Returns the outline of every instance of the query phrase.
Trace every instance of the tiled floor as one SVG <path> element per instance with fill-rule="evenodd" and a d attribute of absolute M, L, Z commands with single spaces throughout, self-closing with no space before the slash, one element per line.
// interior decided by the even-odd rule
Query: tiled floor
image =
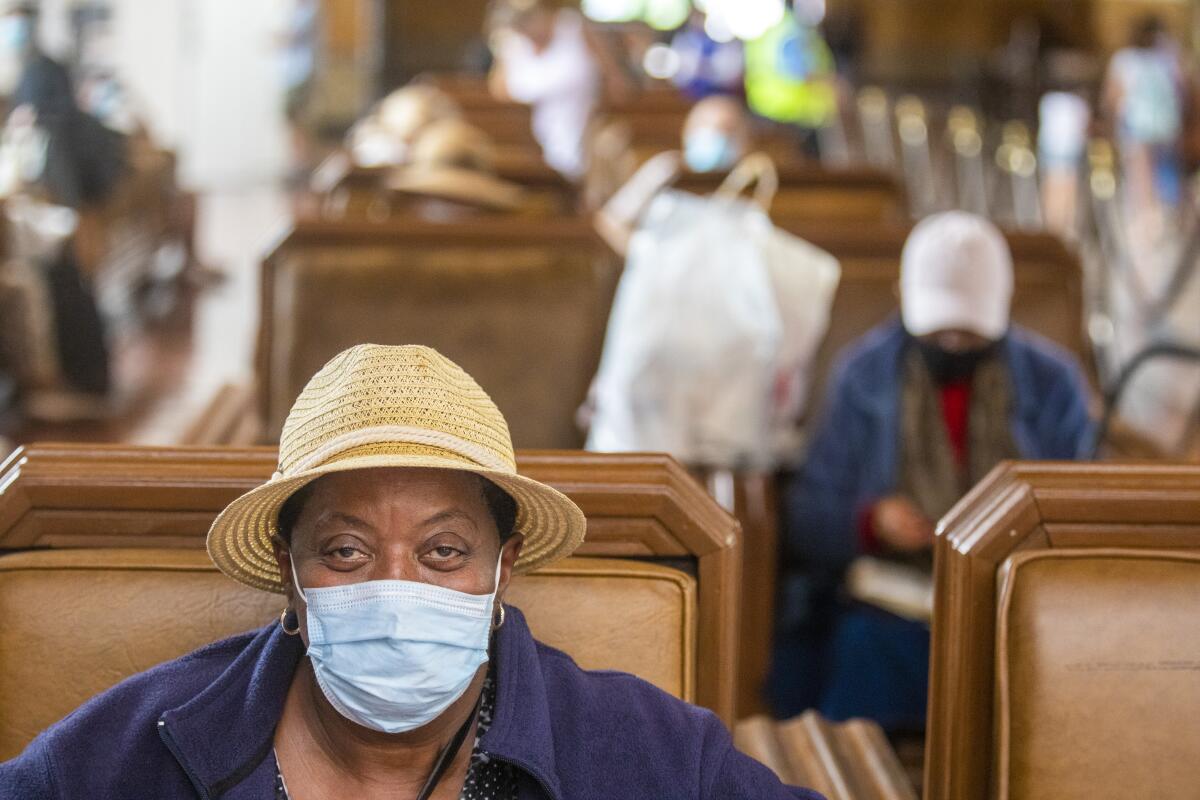
<path fill-rule="evenodd" d="M 172 444 L 225 382 L 250 382 L 259 310 L 258 262 L 283 230 L 290 218 L 286 196 L 274 187 L 263 187 L 231 193 L 211 194 L 201 198 L 198 215 L 197 252 L 204 266 L 223 272 L 225 279 L 202 290 L 195 302 L 188 362 L 174 390 L 161 399 L 130 434 L 130 440 L 142 444 Z"/>

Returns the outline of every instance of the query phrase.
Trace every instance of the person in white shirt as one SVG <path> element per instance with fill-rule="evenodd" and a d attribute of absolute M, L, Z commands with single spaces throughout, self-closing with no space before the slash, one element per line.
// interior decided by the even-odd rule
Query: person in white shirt
<path fill-rule="evenodd" d="M 496 60 L 491 81 L 493 91 L 533 107 L 533 132 L 549 165 L 569 178 L 578 179 L 586 169 L 585 136 L 589 122 L 601 95 L 602 73 L 597 47 L 593 44 L 581 14 L 571 9 L 557 8 L 545 0 L 500 0 L 492 5 L 489 21 L 492 47 Z"/>
<path fill-rule="evenodd" d="M 1077 217 L 1079 168 L 1085 152 L 1091 116 L 1089 105 L 1081 94 L 1064 88 L 1047 92 L 1039 101 L 1038 162 L 1040 166 L 1043 215 L 1048 229 L 1069 238 L 1075 238 Z"/>
<path fill-rule="evenodd" d="M 1129 208 L 1144 219 L 1143 226 L 1157 228 L 1162 208 L 1175 206 L 1179 200 L 1181 185 L 1178 162 L 1178 149 L 1183 123 L 1183 101 L 1179 60 L 1160 20 L 1148 16 L 1136 25 L 1129 45 L 1111 56 L 1102 96 L 1121 154 L 1128 187 L 1127 199 Z"/>

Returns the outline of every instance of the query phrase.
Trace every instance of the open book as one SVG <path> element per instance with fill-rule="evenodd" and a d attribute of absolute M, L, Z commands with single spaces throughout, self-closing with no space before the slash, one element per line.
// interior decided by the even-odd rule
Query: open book
<path fill-rule="evenodd" d="M 877 606 L 897 615 L 917 621 L 927 622 L 931 620 L 933 608 L 933 585 L 932 578 L 927 571 L 908 565 L 884 560 L 868 556 L 861 556 L 851 563 L 846 576 L 846 586 L 851 596 L 860 601 Z"/>

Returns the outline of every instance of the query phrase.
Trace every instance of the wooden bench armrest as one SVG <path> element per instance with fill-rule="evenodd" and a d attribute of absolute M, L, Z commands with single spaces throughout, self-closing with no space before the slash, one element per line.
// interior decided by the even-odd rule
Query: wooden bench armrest
<path fill-rule="evenodd" d="M 831 800 L 917 800 L 917 794 L 906 776 L 898 758 L 878 725 L 868 720 L 857 719 L 833 724 L 812 710 L 790 720 L 777 721 L 765 716 L 756 716 L 744 720 L 735 727 L 735 744 L 743 752 L 767 765 L 786 783 L 815 789 Z"/>
<path fill-rule="evenodd" d="M 198 446 L 247 446 L 259 443 L 262 437 L 262 425 L 256 410 L 254 388 L 251 384 L 227 383 L 219 388 L 203 410 L 187 428 L 178 444 Z"/>

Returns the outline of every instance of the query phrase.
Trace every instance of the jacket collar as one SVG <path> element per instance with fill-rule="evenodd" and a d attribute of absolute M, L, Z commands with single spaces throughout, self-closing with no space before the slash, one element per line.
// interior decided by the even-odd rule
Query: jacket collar
<path fill-rule="evenodd" d="M 876 416 L 888 418 L 895 414 L 899 395 L 896 389 L 902 378 L 903 354 L 910 341 L 898 314 L 869 333 L 863 344 L 864 351 L 870 351 L 869 363 L 856 373 L 853 390 L 858 403 Z M 1000 343 L 999 356 L 1008 367 L 1014 398 L 1013 419 L 1025 420 L 1034 419 L 1039 411 L 1039 398 L 1028 384 L 1029 366 L 1027 362 L 1028 337 L 1024 330 L 1013 323 Z"/>
<path fill-rule="evenodd" d="M 522 769 L 540 785 L 551 800 L 562 800 L 563 794 L 557 769 L 550 702 L 536 643 L 521 612 L 512 606 L 506 606 L 506 622 L 495 634 L 493 656 L 496 660 L 496 704 L 492 724 L 479 743 L 483 750 Z"/>
<path fill-rule="evenodd" d="M 290 683 L 304 650 L 299 637 L 285 635 L 277 623 L 262 629 L 214 682 L 183 705 L 165 711 L 160 717 L 160 734 L 203 798 L 220 798 L 241 785 L 269 756 Z M 541 785 L 552 800 L 562 800 L 562 791 L 557 772 L 549 702 L 535 642 L 520 611 L 508 605 L 505 624 L 496 632 L 493 647 L 497 695 L 492 725 L 481 741 L 481 747 L 491 754 L 520 768 Z"/>
<path fill-rule="evenodd" d="M 261 630 L 216 680 L 187 702 L 164 712 L 159 719 L 160 734 L 195 786 L 201 797 L 218 799 L 241 783 L 260 766 L 273 747 L 274 732 L 281 714 L 294 672 L 303 653 L 303 645 L 299 637 L 284 634 L 280 625 L 272 624 Z"/>

